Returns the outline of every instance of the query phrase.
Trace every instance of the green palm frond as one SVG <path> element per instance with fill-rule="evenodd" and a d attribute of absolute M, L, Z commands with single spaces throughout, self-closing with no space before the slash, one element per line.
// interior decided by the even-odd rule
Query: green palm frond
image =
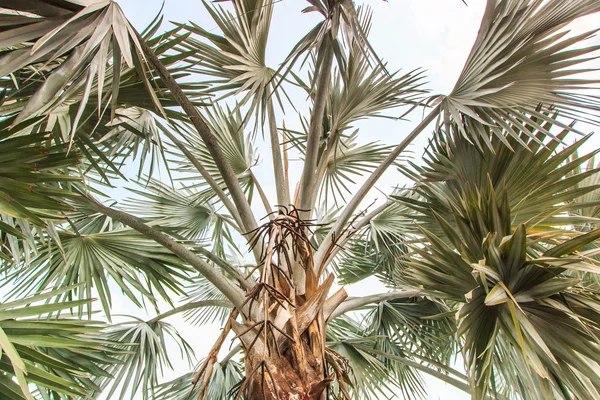
<path fill-rule="evenodd" d="M 127 108 L 120 108 L 115 111 L 115 118 L 104 126 L 110 129 L 95 143 L 101 144 L 106 146 L 108 151 L 107 154 L 111 159 L 120 158 L 123 160 L 128 159 L 130 155 L 134 159 L 139 158 L 138 176 L 142 175 L 146 160 L 150 154 L 150 175 L 154 171 L 154 167 L 160 163 L 163 152 L 163 147 L 160 135 L 161 129 L 165 129 L 148 110 L 134 106 Z"/>
<path fill-rule="evenodd" d="M 53 144 L 52 137 L 48 132 L 22 133 L 21 129 L 28 131 L 30 124 L 22 124 L 14 130 L 8 130 L 11 120 L 1 120 L 0 125 L 0 236 L 0 258 L 3 262 L 20 264 L 22 262 L 28 263 L 40 243 L 45 245 L 48 239 L 59 240 L 55 225 L 64 222 L 64 213 L 74 209 L 64 201 L 77 194 L 68 189 L 68 183 L 81 180 L 68 169 L 79 164 L 79 154 L 73 151 L 69 153 L 67 145 Z"/>
<path fill-rule="evenodd" d="M 402 264 L 408 251 L 406 244 L 410 239 L 410 235 L 416 233 L 413 224 L 413 211 L 405 205 L 398 202 L 391 202 L 385 209 L 369 220 L 367 224 L 350 238 L 340 251 L 338 260 L 335 264 L 340 283 L 345 284 L 355 283 L 374 275 L 387 285 L 394 286 L 401 285 Z"/>
<path fill-rule="evenodd" d="M 561 258 L 561 245 L 552 248 L 537 259 L 528 257 L 525 253 L 532 253 L 526 242 L 525 230 L 522 225 L 512 236 L 505 237 L 501 245 L 497 235 L 490 237 L 484 244 L 485 261 L 480 261 L 480 278 L 482 283 L 466 296 L 468 302 L 459 311 L 459 335 L 465 335 L 465 346 L 468 366 L 472 374 L 473 383 L 480 382 L 480 393 L 485 393 L 488 381 L 494 378 L 494 355 L 496 342 L 505 342 L 497 346 L 517 349 L 516 357 L 522 357 L 530 372 L 548 380 L 547 384 L 563 397 L 564 393 L 571 392 L 580 397 L 588 395 L 595 396 L 598 383 L 591 371 L 599 365 L 600 356 L 590 343 L 594 340 L 598 331 L 597 318 L 589 318 L 596 312 L 593 304 L 598 298 L 598 293 L 592 289 L 579 286 L 580 279 L 572 279 L 566 271 L 572 268 L 581 268 L 573 258 Z M 544 260 L 545 254 L 552 254 L 552 260 Z M 504 369 L 500 369 L 500 380 L 506 379 L 503 375 Z M 480 318 L 482 311 L 486 314 L 486 318 Z M 490 327 L 495 328 L 493 332 L 488 331 Z M 584 245 L 585 241 L 574 248 Z"/>
<path fill-rule="evenodd" d="M 595 190 L 596 186 L 576 186 L 598 171 L 578 171 L 593 155 L 571 158 L 577 148 L 585 142 L 585 138 L 561 150 L 556 140 L 543 147 L 522 133 L 521 138 L 529 146 L 512 151 L 498 139 L 491 139 L 492 149 L 479 149 L 458 135 L 452 142 L 433 144 L 426 167 L 418 169 L 422 175 L 417 184 L 418 200 L 404 198 L 404 202 L 416 210 L 415 219 L 421 221 L 424 243 L 412 247 L 413 255 L 406 263 L 405 276 L 408 281 L 425 289 L 428 294 L 460 304 L 458 337 L 463 338 L 465 359 L 476 398 L 482 398 L 497 384 L 506 389 L 505 396 L 516 390 L 524 397 L 538 392 L 542 398 L 549 393 L 559 398 L 570 398 L 569 392 L 583 398 L 595 392 L 598 382 L 590 371 L 600 365 L 600 354 L 593 348 L 598 327 L 594 312 L 597 295 L 593 287 L 586 287 L 576 275 L 580 270 L 595 274 L 600 271 L 594 260 L 570 255 L 589 243 L 595 242 L 600 235 L 596 230 L 583 236 L 569 228 L 582 219 L 568 215 L 570 201 Z M 514 370 L 499 364 L 506 357 L 520 358 L 514 364 L 522 370 L 524 378 L 515 378 Z M 524 377 L 536 374 L 540 379 Z"/>
<path fill-rule="evenodd" d="M 361 344 L 368 348 L 376 342 L 377 337 L 365 336 L 362 328 L 358 322 L 346 317 L 336 319 L 330 323 L 327 334 L 327 345 L 332 357 L 345 360 L 348 365 L 349 378 L 347 382 L 349 391 L 352 396 L 369 399 L 387 398 L 397 387 L 393 372 L 387 369 L 385 363 L 367 350 L 357 346 Z M 337 387 L 337 391 L 342 389 Z"/>
<path fill-rule="evenodd" d="M 594 191 L 589 191 L 576 199 L 572 200 L 572 203 L 585 205 L 586 207 L 579 207 L 574 210 L 573 214 L 589 218 L 600 219 L 600 174 L 595 174 L 587 175 L 586 178 L 578 182 L 575 186 L 577 188 L 597 187 Z M 595 156 L 588 160 L 587 164 L 580 164 L 578 169 L 573 171 L 571 175 L 576 175 L 590 171 L 596 171 L 600 167 L 600 163 L 597 163 Z M 586 231 L 596 229 L 599 227 L 600 221 L 594 221 L 590 220 L 577 226 L 577 229 L 581 231 Z M 577 154 L 573 154 L 572 159 L 575 160 L 578 158 Z"/>
<path fill-rule="evenodd" d="M 319 191 L 320 204 L 325 208 L 341 206 L 345 202 L 345 198 L 352 193 L 352 188 L 364 175 L 373 171 L 387 156 L 392 147 L 376 142 L 357 144 L 358 129 L 349 134 L 344 134 L 340 132 L 335 133 L 327 128 L 331 136 L 322 140 L 319 156 L 319 165 L 316 178 L 321 184 Z M 308 124 L 301 120 L 304 131 L 285 130 L 289 144 L 293 146 L 304 156 L 306 143 Z"/>
<path fill-rule="evenodd" d="M 120 357 L 121 364 L 111 368 L 112 379 L 107 379 L 99 382 L 99 386 L 103 388 L 107 394 L 107 398 L 132 399 L 139 395 L 144 399 L 153 399 L 157 398 L 155 393 L 158 382 L 158 374 L 162 372 L 164 368 L 172 368 L 171 361 L 175 358 L 175 354 L 167 351 L 166 342 L 167 338 L 176 342 L 180 352 L 178 359 L 186 360 L 191 367 L 193 363 L 193 351 L 189 344 L 180 336 L 176 329 L 169 324 L 162 321 L 147 322 L 133 317 L 132 320 L 115 325 L 108 332 L 108 337 L 130 350 L 128 354 Z"/>
<path fill-rule="evenodd" d="M 587 175 L 586 178 L 576 183 L 575 187 L 582 190 L 584 194 L 579 197 L 568 202 L 574 209 L 571 213 L 576 217 L 583 217 L 579 223 L 573 225 L 574 229 L 579 232 L 588 232 L 600 228 L 600 174 L 596 173 L 595 174 Z M 580 164 L 578 168 L 572 171 L 571 175 L 575 176 L 590 171 L 597 170 L 600 166 L 597 162 L 595 156 L 588 160 L 586 164 Z M 600 260 L 599 253 L 600 247 L 591 242 L 580 250 L 581 257 L 588 257 L 597 261 Z M 578 274 L 585 282 L 592 285 L 600 282 L 599 277 L 595 274 L 591 274 L 584 271 Z M 570 160 L 575 160 L 579 157 L 575 153 Z M 594 187 L 596 189 L 589 191 L 584 188 Z"/>
<path fill-rule="evenodd" d="M 334 264 L 340 284 L 350 284 L 355 283 L 374 275 L 383 280 L 387 280 L 387 276 L 389 271 L 387 262 L 388 260 L 379 253 L 373 244 L 362 237 L 358 237 L 349 240 L 341 251 L 340 261 Z"/>
<path fill-rule="evenodd" d="M 160 226 L 164 229 L 173 231 L 187 239 L 201 242 L 206 239 L 216 221 L 220 217 L 203 194 L 184 187 L 176 190 L 155 179 L 150 179 L 148 183 L 140 182 L 140 189 L 129 189 L 140 197 L 127 200 L 126 208 L 133 213 Z"/>
<path fill-rule="evenodd" d="M 418 70 L 408 72 L 402 75 L 398 72 L 390 74 L 379 65 L 373 66 L 365 53 L 360 41 L 356 41 L 351 44 L 346 61 L 347 66 L 345 70 L 335 75 L 331 87 L 328 108 L 332 124 L 328 128 L 330 136 L 346 130 L 354 123 L 362 119 L 384 116 L 383 112 L 401 107 L 408 107 L 417 105 L 426 91 L 422 87 L 424 83 L 422 72 Z"/>
<path fill-rule="evenodd" d="M 243 364 L 232 359 L 215 363 L 207 395 L 210 399 L 223 399 L 223 400 L 235 398 L 235 391 L 243 377 Z M 189 373 L 169 382 L 163 383 L 157 388 L 156 395 L 156 400 L 188 400 L 197 398 L 200 389 L 200 385 L 193 385 L 192 381 L 194 377 L 195 373 Z"/>
<path fill-rule="evenodd" d="M 589 136 L 577 141 L 570 146 L 558 147 L 568 134 L 567 130 L 557 133 L 557 140 L 549 139 L 542 145 L 528 136 L 535 135 L 540 140 L 544 140 L 544 133 L 530 126 L 527 133 L 521 133 L 520 138 L 527 146 L 515 147 L 517 141 L 506 131 L 503 139 L 491 137 L 489 147 L 478 149 L 458 134 L 448 139 L 442 134 L 436 135 L 427 152 L 424 166 L 414 166 L 413 170 L 404 169 L 417 183 L 415 190 L 417 197 L 399 196 L 404 204 L 417 212 L 416 218 L 421 226 L 441 237 L 445 226 L 435 215 L 443 217 L 453 229 L 459 229 L 467 236 L 468 227 L 476 216 L 472 214 L 466 203 L 481 204 L 490 219 L 493 209 L 486 206 L 486 196 L 495 196 L 503 207 L 510 209 L 513 227 L 525 222 L 538 231 L 553 231 L 559 226 L 568 227 L 574 224 L 585 223 L 588 219 L 584 216 L 575 215 L 584 205 L 571 201 L 597 189 L 597 185 L 581 186 L 581 183 L 597 175 L 598 169 L 578 170 L 593 157 L 594 152 L 574 158 L 576 151 L 586 145 Z M 453 213 L 459 213 L 461 218 L 452 218 Z M 546 123 L 546 129 L 552 128 Z"/>
<path fill-rule="evenodd" d="M 2 59 L 1 78 L 27 67 L 41 66 L 47 76 L 45 81 L 26 103 L 15 121 L 15 125 L 26 119 L 46 112 L 64 101 L 80 88 L 84 90 L 72 130 L 74 132 L 89 98 L 93 84 L 97 80 L 99 107 L 102 102 L 105 82 L 105 67 L 112 57 L 113 76 L 118 77 L 121 72 L 121 56 L 129 67 L 139 69 L 155 107 L 161 111 L 162 107 L 146 77 L 145 60 L 136 33 L 127 20 L 117 3 L 110 1 L 105 1 L 82 7 L 72 3 L 63 3 L 64 7 L 58 16 L 45 16 L 44 11 L 56 8 L 51 2 L 40 2 L 40 9 L 33 10 L 26 23 L 21 22 L 17 25 L 4 30 L 1 34 L 1 48 L 6 49 Z M 113 79 L 111 94 L 114 103 L 119 89 L 119 79 Z M 8 6 L 7 11 L 19 11 Z M 51 62 L 63 59 L 59 64 Z"/>
<path fill-rule="evenodd" d="M 388 369 L 394 373 L 399 386 L 405 395 L 416 396 L 423 396 L 425 391 L 419 372 L 411 366 L 385 356 L 386 354 L 428 364 L 433 368 L 449 365 L 455 349 L 453 334 L 456 328 L 454 322 L 447 316 L 439 316 L 449 309 L 444 306 L 425 299 L 419 299 L 404 299 L 382 302 L 371 309 L 366 316 L 366 330 L 370 335 L 378 337 L 373 347 L 384 355 L 378 355 Z"/>
<path fill-rule="evenodd" d="M 234 239 L 234 234 L 239 228 L 229 215 L 222 214 L 217 208 L 221 204 L 215 203 L 214 193 L 209 190 L 201 190 L 184 186 L 179 189 L 175 189 L 157 180 L 149 178 L 147 182 L 138 182 L 140 189 L 129 189 L 139 197 L 126 200 L 125 205 L 131 212 L 167 232 L 183 240 L 190 241 L 196 246 L 201 246 L 218 258 L 226 259 L 228 251 L 237 254 L 241 254 Z"/>
<path fill-rule="evenodd" d="M 221 323 L 225 322 L 229 316 L 231 310 L 227 307 L 215 306 L 209 306 L 190 310 L 184 313 L 184 318 L 192 324 L 200 326 L 217 321 Z M 209 282 L 204 278 L 200 277 L 195 279 L 195 281 L 186 288 L 186 301 L 191 302 L 207 300 L 226 300 L 225 296 L 220 292 Z"/>
<path fill-rule="evenodd" d="M 62 295 L 65 300 L 73 297 L 88 298 L 96 293 L 107 316 L 111 315 L 112 296 L 111 283 L 116 283 L 127 297 L 135 304 L 141 308 L 146 300 L 155 307 L 159 297 L 171 303 L 173 294 L 183 294 L 183 282 L 187 280 L 191 269 L 180 259 L 164 248 L 133 230 L 120 229 L 81 233 L 59 232 L 61 247 L 54 245 L 39 249 L 35 257 L 28 265 L 18 266 L 12 272 L 13 294 L 36 292 L 49 288 L 71 287 L 72 289 Z"/>
<path fill-rule="evenodd" d="M 119 362 L 119 358 L 128 349 L 118 349 L 115 343 L 106 337 L 103 331 L 105 325 L 98 322 L 82 320 L 56 315 L 61 312 L 66 313 L 70 309 L 89 303 L 89 300 L 68 301 L 56 303 L 48 302 L 68 290 L 64 289 L 0 304 L 0 347 L 2 355 L 0 361 L 0 397 L 12 400 L 33 399 L 31 388 L 35 388 L 45 398 L 56 398 L 60 396 L 81 397 L 95 393 L 99 389 L 94 379 L 110 377 L 109 369 Z"/>
<path fill-rule="evenodd" d="M 61 188 L 57 183 L 80 180 L 63 172 L 68 167 L 77 164 L 78 155 L 74 153 L 68 153 L 65 145 L 52 145 L 50 136 L 44 133 L 21 136 L 13 136 L 1 140 L 0 183 L 1 212 L 12 217 L 28 219 L 33 223 L 39 226 L 44 226 L 42 210 L 46 210 L 50 217 L 54 214 L 70 211 L 72 208 L 60 200 L 75 194 Z M 34 210 L 40 210 L 37 214 Z"/>
<path fill-rule="evenodd" d="M 210 110 L 205 110 L 206 121 L 234 172 L 247 191 L 252 187 L 252 180 L 249 172 L 255 161 L 253 140 L 244 132 L 248 121 L 239 109 L 231 110 L 227 107 L 226 109 L 215 103 Z M 220 186 L 224 186 L 223 179 L 210 153 L 197 134 L 184 135 L 190 146 L 190 150 Z M 194 181 L 198 181 L 197 171 L 187 158 L 182 158 L 178 151 L 177 156 L 181 159 L 176 161 L 181 165 L 176 169 L 181 172 L 194 174 Z"/>
<path fill-rule="evenodd" d="M 455 349 L 455 344 L 452 336 L 456 329 L 454 321 L 447 314 L 452 309 L 443 304 L 434 302 L 424 298 L 416 298 L 412 299 L 401 299 L 390 301 L 384 301 L 373 307 L 366 317 L 369 332 L 373 335 L 382 337 L 378 349 L 392 354 L 391 347 L 396 347 L 402 351 L 402 356 L 410 356 L 423 357 L 424 361 L 430 360 L 442 364 L 449 364 Z"/>
<path fill-rule="evenodd" d="M 284 71 L 281 79 L 285 78 L 292 70 L 297 61 L 303 56 L 309 56 L 311 51 L 315 50 L 319 55 L 315 63 L 315 70 L 320 70 L 320 66 L 324 60 L 322 56 L 326 47 L 331 46 L 339 67 L 343 75 L 346 68 L 347 62 L 344 55 L 344 47 L 351 47 L 353 43 L 360 43 L 365 59 L 374 60 L 382 72 L 386 69 L 367 39 L 371 21 L 371 15 L 369 7 L 361 7 L 357 10 L 351 0 L 307 0 L 311 4 L 302 11 L 306 13 L 314 12 L 322 15 L 323 20 L 319 22 L 297 43 L 279 68 Z"/>
<path fill-rule="evenodd" d="M 0 86 L 3 90 L 3 101 L 0 105 L 0 114 L 7 122 L 6 126 L 18 131 L 19 121 L 27 117 L 32 127 L 22 133 L 52 131 L 55 141 L 75 146 L 78 152 L 108 182 L 106 168 L 118 173 L 121 161 L 132 153 L 135 157 L 140 146 L 140 172 L 143 168 L 147 155 L 151 155 L 151 171 L 162 155 L 161 142 L 155 127 L 150 111 L 157 112 L 174 120 L 186 119 L 178 111 L 163 109 L 177 104 L 163 82 L 148 75 L 144 60 L 138 48 L 139 42 L 131 36 L 134 32 L 122 15 L 118 5 L 112 1 L 91 5 L 80 12 L 90 11 L 87 17 L 76 18 L 73 13 L 71 21 L 55 34 L 48 32 L 53 37 L 33 53 L 31 63 L 15 72 L 0 77 Z M 145 31 L 145 39 L 177 79 L 189 75 L 179 64 L 185 57 L 166 54 L 181 41 L 173 31 L 151 38 L 160 26 L 161 18 L 157 18 Z M 83 40 L 79 47 L 86 46 L 85 51 L 91 51 L 90 55 L 79 60 L 76 65 L 61 66 L 75 57 L 74 50 L 60 49 L 58 39 L 63 40 Z M 205 85 L 193 83 L 181 84 L 186 94 L 194 104 L 201 105 Z M 122 45 L 115 37 L 123 33 L 127 34 L 126 41 L 129 53 L 136 61 L 130 65 L 124 53 L 119 50 Z M 42 34 L 42 30 L 32 31 L 38 25 L 45 25 L 44 19 L 36 16 L 31 24 L 21 28 Z M 33 41 L 23 44 L 14 51 L 26 50 L 27 56 L 37 44 Z M 53 61 L 37 60 L 35 56 L 39 51 L 46 51 Z M 90 26 L 76 32 L 79 23 L 86 24 L 87 18 L 95 19 Z M 100 45 L 93 40 L 94 35 L 105 34 Z M 3 35 L 13 37 L 15 33 L 9 28 Z M 45 7 L 52 8 L 51 2 L 39 1 Z M 68 74 L 58 73 L 63 69 L 70 69 Z M 7 50 L 5 57 L 12 57 L 11 50 Z M 24 36 L 15 36 L 13 40 L 24 39 Z M 61 79 L 51 79 L 54 73 Z M 49 98 L 41 100 L 40 93 Z M 82 7 L 72 4 L 74 10 Z M 112 27 L 106 24 L 113 19 Z M 36 114 L 41 118 L 29 118 Z M 101 7 L 93 12 L 94 7 Z M 76 33 L 76 38 L 70 37 Z"/>
<path fill-rule="evenodd" d="M 594 71 L 584 63 L 594 58 L 599 46 L 586 46 L 586 42 L 596 31 L 588 32 L 574 36 L 562 28 L 583 16 L 600 11 L 600 5 L 595 0 L 552 1 L 528 0 L 488 0 L 479 33 L 463 70 L 452 92 L 443 100 L 444 122 L 448 131 L 451 120 L 458 124 L 458 133 L 481 147 L 488 144 L 488 130 L 501 139 L 504 130 L 516 140 L 516 144 L 525 145 L 519 136 L 523 133 L 532 138 L 536 137 L 525 126 L 532 125 L 547 134 L 552 134 L 543 128 L 544 122 L 557 123 L 555 116 L 536 109 L 539 104 L 544 104 L 543 111 L 552 107 L 568 118 L 585 120 L 595 123 L 599 122 L 595 112 L 600 104 L 597 95 L 590 94 L 590 89 L 598 89 L 600 82 L 596 76 L 583 73 Z M 531 115 L 537 116 L 540 120 L 535 123 Z"/>
<path fill-rule="evenodd" d="M 369 399 L 392 398 L 395 393 L 414 398 L 421 398 L 426 396 L 421 373 L 425 373 L 443 380 L 464 391 L 469 391 L 465 376 L 448 366 L 449 360 L 454 340 L 449 336 L 456 328 L 449 316 L 438 315 L 446 309 L 427 300 L 405 301 L 386 303 L 371 310 L 362 324 L 348 317 L 341 317 L 331 321 L 327 333 L 328 357 L 329 366 L 338 377 L 333 386 L 333 393 L 342 399 L 353 398 Z M 422 340 L 429 342 L 429 351 L 412 354 L 411 349 L 420 346 Z M 421 329 L 427 330 L 424 335 Z"/>
<path fill-rule="evenodd" d="M 251 103 L 250 108 L 264 113 L 267 100 L 271 95 L 270 83 L 276 72 L 266 66 L 265 54 L 273 9 L 273 3 L 265 0 L 231 0 L 233 12 L 203 0 L 203 4 L 222 34 L 213 33 L 193 23 L 178 26 L 182 29 L 194 34 L 182 41 L 177 50 L 183 54 L 190 54 L 187 60 L 193 65 L 189 71 L 210 77 L 206 83 L 211 86 L 206 93 L 223 92 L 222 98 L 245 93 L 239 104 Z"/>
<path fill-rule="evenodd" d="M 387 155 L 390 147 L 377 143 L 369 143 L 362 145 L 356 143 L 357 130 L 351 134 L 339 139 L 335 143 L 325 167 L 323 182 L 320 193 L 321 200 L 325 207 L 331 206 L 328 202 L 332 198 L 335 206 L 339 206 L 347 195 L 352 193 L 351 187 L 366 173 L 371 172 Z"/>

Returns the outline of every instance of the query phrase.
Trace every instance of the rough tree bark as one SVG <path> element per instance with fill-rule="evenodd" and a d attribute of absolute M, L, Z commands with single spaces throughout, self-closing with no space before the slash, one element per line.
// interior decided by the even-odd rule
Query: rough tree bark
<path fill-rule="evenodd" d="M 323 400 L 327 398 L 329 385 L 336 373 L 328 373 L 326 341 L 325 335 L 327 323 L 334 309 L 346 299 L 346 292 L 342 289 L 330 296 L 330 290 L 335 278 L 331 274 L 320 282 L 319 276 L 324 272 L 314 268 L 312 249 L 308 237 L 312 223 L 300 219 L 298 210 L 292 206 L 289 210 L 282 208 L 275 217 L 251 233 L 251 245 L 262 245 L 263 250 L 257 269 L 260 273 L 260 278 L 255 286 L 249 290 L 239 318 L 231 317 L 223 333 L 225 337 L 230 328 L 243 345 L 246 376 L 240 387 L 240 393 L 246 400 Z M 217 358 L 209 355 L 196 378 L 196 382 L 202 378 L 201 394 L 205 392 L 205 387 L 209 382 L 207 376 Z M 291 270 L 294 265 L 301 265 L 307 276 L 303 288 L 296 288 Z M 210 353 L 216 355 L 219 346 Z"/>

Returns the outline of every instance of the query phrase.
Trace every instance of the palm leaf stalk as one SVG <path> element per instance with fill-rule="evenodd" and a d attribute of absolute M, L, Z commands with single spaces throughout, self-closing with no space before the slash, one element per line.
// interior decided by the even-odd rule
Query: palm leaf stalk
<path fill-rule="evenodd" d="M 488 0 L 478 36 L 454 89 L 446 96 L 429 96 L 421 70 L 391 73 L 368 41 L 372 13 L 348 0 L 309 0 L 305 12 L 315 12 L 320 18 L 276 69 L 266 65 L 266 52 L 275 3 L 262 0 L 202 1 L 219 32 L 189 22 L 157 35 L 162 21 L 160 14 L 142 34 L 135 31 L 116 2 L 34 0 L 9 3 L 0 10 L 0 144 L 0 268 L 10 299 L 0 304 L 0 395 L 10 399 L 91 398 L 101 395 L 150 398 L 343 399 L 388 397 L 398 391 L 414 399 L 426 394 L 421 374 L 434 376 L 478 399 L 600 398 L 598 259 L 598 170 L 593 153 L 579 155 L 589 137 L 575 129 L 575 120 L 598 124 L 598 81 L 589 65 L 599 47 L 585 44 L 594 31 L 572 36 L 563 27 L 600 9 L 595 0 Z M 220 321 L 224 327 L 209 353 L 190 374 L 160 385 L 160 372 L 174 363 L 166 342 L 174 341 L 192 366 L 193 349 L 166 319 L 181 313 L 190 325 Z M 356 122 L 385 116 L 399 121 L 421 107 L 425 115 L 399 144 L 364 143 Z M 390 166 L 397 166 L 413 186 L 395 190 L 370 212 L 364 202 Z M 256 168 L 256 133 L 261 131 L 271 147 L 275 200 Z M 138 171 L 134 199 L 108 205 L 104 191 L 128 179 L 126 168 L 134 161 Z M 153 316 L 113 321 L 117 287 L 135 308 L 152 307 Z M 398 160 L 412 142 L 432 126 L 434 132 L 421 163 Z M 349 298 L 346 286 L 375 276 L 388 290 Z M 287 130 L 280 117 L 289 102 L 301 114 L 299 128 Z M 303 158 L 297 189 L 290 194 L 289 162 L 295 154 Z M 302 90 L 310 103 L 307 116 L 287 92 Z M 224 358 L 219 355 L 231 336 L 235 346 Z M 151 176 L 154 170 L 167 171 L 168 183 Z M 459 371 L 452 360 L 460 352 L 465 371 Z M 102 313 L 109 324 L 91 322 L 94 313 Z M 171 307 L 161 313 L 162 299 Z"/>

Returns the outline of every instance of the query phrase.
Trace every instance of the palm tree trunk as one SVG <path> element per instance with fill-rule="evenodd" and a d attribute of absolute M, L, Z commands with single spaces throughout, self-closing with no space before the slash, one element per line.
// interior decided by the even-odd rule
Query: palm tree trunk
<path fill-rule="evenodd" d="M 293 206 L 291 210 L 281 210 L 277 216 L 260 227 L 253 233 L 251 245 L 261 244 L 265 250 L 261 258 L 260 277 L 256 286 L 249 291 L 244 307 L 243 322 L 232 321 L 232 329 L 240 340 L 244 349 L 246 377 L 240 389 L 245 399 L 252 400 L 274 399 L 291 400 L 319 400 L 327 398 L 327 390 L 332 377 L 327 375 L 325 336 L 327 323 L 332 311 L 347 297 L 343 290 L 327 299 L 334 279 L 332 274 L 321 282 L 314 270 L 312 248 L 307 234 L 310 228 L 310 223 L 302 221 L 297 210 Z M 296 287 L 292 269 L 299 264 L 306 274 L 303 288 Z"/>
<path fill-rule="evenodd" d="M 268 400 L 272 399 L 291 400 L 320 400 L 325 398 L 329 381 L 325 376 L 324 353 L 319 352 L 315 354 L 305 340 L 308 335 L 304 335 L 302 343 L 303 360 L 296 359 L 297 355 L 291 349 L 280 355 L 273 349 L 271 354 L 266 357 L 263 353 L 252 350 L 246 354 L 245 367 L 247 372 L 245 394 L 247 400 Z"/>

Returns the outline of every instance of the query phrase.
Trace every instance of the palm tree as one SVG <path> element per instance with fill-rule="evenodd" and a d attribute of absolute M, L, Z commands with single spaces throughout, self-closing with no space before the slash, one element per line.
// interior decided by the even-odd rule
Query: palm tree
<path fill-rule="evenodd" d="M 478 36 L 454 89 L 448 95 L 429 95 L 422 71 L 390 72 L 369 43 L 370 12 L 348 0 L 309 0 L 305 10 L 321 18 L 277 66 L 267 66 L 265 56 L 274 4 L 267 0 L 202 1 L 218 31 L 188 22 L 162 33 L 160 16 L 138 34 L 115 1 L 31 0 L 2 2 L 0 10 L 0 253 L 5 299 L 0 305 L 0 397 L 11 399 L 105 398 L 200 399 L 376 399 L 399 393 L 414 399 L 425 394 L 421 374 L 430 374 L 480 399 L 600 399 L 599 170 L 592 152 L 581 151 L 589 137 L 575 127 L 574 120 L 598 124 L 600 102 L 594 91 L 600 82 L 588 64 L 599 48 L 585 43 L 595 32 L 569 36 L 566 25 L 600 10 L 597 0 L 488 0 Z M 159 385 L 158 375 L 176 357 L 194 359 L 191 347 L 165 319 L 184 312 L 192 325 L 221 320 L 223 328 L 215 344 L 189 374 Z M 356 121 L 384 116 L 396 118 L 423 112 L 424 117 L 399 144 L 361 143 Z M 390 192 L 384 203 L 368 204 L 374 184 L 393 166 L 414 184 Z M 261 136 L 269 144 L 276 198 L 269 198 L 254 171 Z M 349 298 L 344 286 L 375 276 L 387 291 Z M 414 138 L 433 132 L 420 162 L 398 161 Z M 156 314 L 150 319 L 118 316 L 117 297 Z M 119 203 L 111 202 L 103 191 L 128 184 L 133 197 Z M 301 117 L 296 129 L 286 128 L 281 110 L 296 109 Z M 302 157 L 298 183 L 290 181 L 290 159 Z M 173 340 L 180 346 L 181 357 L 166 349 Z M 465 371 L 455 369 L 457 354 L 464 360 Z M 308 112 L 293 99 L 307 98 Z M 136 165 L 137 173 L 126 173 L 126 166 Z"/>

